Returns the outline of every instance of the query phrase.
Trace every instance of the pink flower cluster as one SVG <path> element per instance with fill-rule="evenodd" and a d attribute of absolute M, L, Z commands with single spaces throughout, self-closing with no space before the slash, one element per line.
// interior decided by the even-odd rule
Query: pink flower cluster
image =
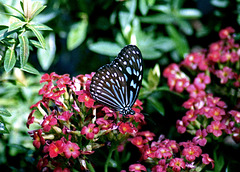
<path fill-rule="evenodd" d="M 179 172 L 182 170 L 187 171 L 195 169 L 198 167 L 198 169 L 202 169 L 206 165 L 211 163 L 213 169 L 214 165 L 214 161 L 210 158 L 208 154 L 202 154 L 202 149 L 198 145 L 191 141 L 178 143 L 174 140 L 164 139 L 164 136 L 160 136 L 158 141 L 152 141 L 155 134 L 148 131 L 143 132 L 139 132 L 136 137 L 130 139 L 132 144 L 139 148 L 140 153 L 141 151 L 141 156 L 140 161 L 146 164 L 150 164 L 151 168 L 151 171 L 156 172 L 163 172 L 170 171 Z M 146 171 L 146 167 L 140 164 L 133 164 L 129 167 L 129 171 Z M 201 163 L 199 158 L 201 157 Z"/>
<path fill-rule="evenodd" d="M 37 165 L 38 171 L 72 171 L 74 167 L 80 167 L 74 170 L 88 170 L 88 167 L 86 166 L 87 156 L 94 153 L 96 149 L 103 147 L 108 142 L 114 142 L 114 145 L 120 145 L 124 141 L 131 137 L 134 137 L 138 131 L 137 126 L 139 127 L 145 123 L 144 117 L 141 113 L 142 108 L 142 104 L 138 99 L 132 109 L 136 111 L 135 115 L 129 115 L 123 119 L 122 115 L 118 114 L 107 107 L 96 103 L 91 97 L 89 90 L 91 79 L 94 73 L 90 74 L 76 76 L 71 80 L 67 74 L 63 75 L 58 75 L 54 73 L 49 74 L 44 74 L 41 79 L 40 83 L 46 83 L 39 91 L 39 95 L 42 95 L 42 100 L 31 106 L 32 111 L 29 115 L 27 123 L 27 127 L 33 127 L 32 124 L 38 125 L 40 129 L 29 131 L 29 133 L 33 138 L 33 144 L 35 148 L 40 150 L 40 158 Z"/>
<path fill-rule="evenodd" d="M 239 45 L 234 42 L 234 28 L 228 27 L 218 32 L 221 40 L 210 45 L 208 50 L 203 50 L 191 53 L 186 56 L 182 63 L 169 65 L 164 71 L 164 75 L 168 80 L 169 89 L 182 93 L 188 93 L 189 99 L 183 103 L 183 107 L 188 110 L 181 120 L 178 120 L 176 125 L 179 133 L 183 133 L 188 132 L 195 135 L 193 142 L 201 146 L 207 145 L 207 137 L 215 137 L 217 138 L 224 135 L 230 135 L 236 142 L 240 142 L 240 129 L 239 125 L 240 121 L 239 119 L 240 115 L 239 107 L 239 103 L 236 99 L 238 90 L 240 85 L 239 61 L 240 55 L 240 50 Z M 182 84 L 180 87 L 176 84 L 179 79 L 178 72 L 185 78 L 192 78 L 192 82 L 188 79 L 188 84 Z M 188 68 L 190 73 L 194 76 L 187 76 L 180 70 L 183 68 Z M 174 84 L 169 84 L 174 79 Z M 216 94 L 219 96 L 214 96 Z"/>

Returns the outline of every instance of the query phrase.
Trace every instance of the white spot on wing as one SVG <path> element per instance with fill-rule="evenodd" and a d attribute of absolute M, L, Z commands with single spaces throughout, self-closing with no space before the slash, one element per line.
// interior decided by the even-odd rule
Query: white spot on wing
<path fill-rule="evenodd" d="M 130 75 L 132 75 L 132 71 L 130 67 L 127 67 L 126 70 Z"/>

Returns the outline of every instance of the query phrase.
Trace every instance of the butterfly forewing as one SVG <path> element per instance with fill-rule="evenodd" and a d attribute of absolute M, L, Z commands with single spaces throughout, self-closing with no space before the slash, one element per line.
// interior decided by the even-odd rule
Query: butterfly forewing
<path fill-rule="evenodd" d="M 142 80 L 143 71 L 142 66 L 142 56 L 140 50 L 136 46 L 132 45 L 127 45 L 129 46 L 124 47 L 118 55 L 116 59 L 110 64 L 108 64 L 100 68 L 92 78 L 92 82 L 90 86 L 90 92 L 93 98 L 100 103 L 108 106 L 124 115 L 130 114 L 134 114 L 134 111 L 131 109 L 136 100 L 138 96 Z"/>

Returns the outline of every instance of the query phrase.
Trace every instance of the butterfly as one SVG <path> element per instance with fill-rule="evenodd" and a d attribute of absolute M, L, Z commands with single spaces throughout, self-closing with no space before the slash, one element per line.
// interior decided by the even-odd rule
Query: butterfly
<path fill-rule="evenodd" d="M 123 115 L 124 116 L 130 114 L 134 116 L 135 112 L 132 108 L 138 96 L 142 81 L 143 75 L 143 61 L 141 53 L 137 46 L 133 45 L 128 45 L 123 48 L 115 59 L 109 64 L 107 64 L 99 68 L 93 77 L 90 86 L 90 93 L 93 99 L 102 104 L 107 106 Z"/>

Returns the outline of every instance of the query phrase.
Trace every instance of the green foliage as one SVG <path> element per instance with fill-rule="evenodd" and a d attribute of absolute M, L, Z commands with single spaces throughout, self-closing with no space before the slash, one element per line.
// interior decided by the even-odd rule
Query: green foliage
<path fill-rule="evenodd" d="M 69 73 L 74 76 L 81 74 L 90 73 L 109 61 L 107 56 L 115 56 L 127 44 L 136 44 L 141 50 L 144 60 L 144 79 L 139 97 L 144 103 L 145 116 L 150 125 L 144 126 L 158 134 L 164 134 L 169 137 L 181 139 L 176 133 L 175 124 L 181 113 L 181 103 L 184 97 L 177 93 L 171 92 L 161 74 L 165 66 L 173 62 L 179 62 L 184 58 L 185 54 L 190 52 L 192 48 L 205 47 L 217 39 L 217 32 L 221 29 L 230 25 L 237 29 L 240 24 L 240 0 L 210 0 L 203 5 L 203 1 L 165 0 L 105 0 L 91 1 L 87 0 L 69 1 L 62 0 L 56 1 L 49 0 L 33 1 L 31 5 L 19 0 L 0 0 L 0 16 L 1 23 L 0 28 L 0 125 L 1 149 L 0 168 L 4 166 L 16 170 L 29 171 L 28 167 L 33 163 L 32 154 L 32 141 L 27 134 L 27 129 L 25 125 L 31 104 L 38 102 L 39 76 L 33 76 L 28 74 L 39 75 L 42 70 L 46 72 L 56 71 L 60 73 Z M 126 169 L 133 158 L 127 151 L 121 153 L 113 151 L 113 157 L 109 161 L 109 168 L 120 171 L 120 167 Z M 208 149 L 214 156 L 216 171 L 224 170 L 229 171 L 236 169 L 231 165 L 239 163 L 237 157 L 228 163 L 224 155 L 218 154 L 220 150 Z M 18 167 L 13 164 L 7 165 L 7 162 L 15 162 L 14 156 L 20 161 Z M 99 162 L 96 167 L 88 164 L 89 169 L 99 168 L 105 166 Z M 125 162 L 122 160 L 127 158 L 129 162 Z"/>
<path fill-rule="evenodd" d="M 12 115 L 4 108 L 0 108 L 0 134 L 9 133 L 8 129 L 6 127 L 6 123 L 3 118 L 2 116 L 9 117 Z"/>
<path fill-rule="evenodd" d="M 73 25 L 70 30 L 67 40 L 67 46 L 69 50 L 72 50 L 76 48 L 81 45 L 81 44 L 85 39 L 87 34 L 87 30 L 88 22 L 86 19 L 83 19 L 83 20 Z"/>
<path fill-rule="evenodd" d="M 4 55 L 5 53 L 4 60 L 4 68 L 6 72 L 10 72 L 14 67 L 19 67 L 15 65 L 18 60 L 20 62 L 20 69 L 24 70 L 24 71 L 28 72 L 29 71 L 24 69 L 27 64 L 29 56 L 29 52 L 32 45 L 30 44 L 32 41 L 29 36 L 32 32 L 38 40 L 39 43 L 34 42 L 33 46 L 34 45 L 38 44 L 41 48 L 45 49 L 46 47 L 45 39 L 39 30 L 51 30 L 50 28 L 42 24 L 35 24 L 31 22 L 38 14 L 46 8 L 46 6 L 44 6 L 39 2 L 33 2 L 31 7 L 31 1 L 23 1 L 26 3 L 21 2 L 22 11 L 24 11 L 24 13 L 14 7 L 10 5 L 4 4 L 7 8 L 11 8 L 13 10 L 18 14 L 17 16 L 12 14 L 5 14 L 10 16 L 9 21 L 11 25 L 3 25 L 3 29 L 0 31 L 1 35 L 0 44 L 7 48 L 1 50 Z M 39 72 L 34 72 L 35 75 Z M 31 73 L 33 73 L 33 69 Z M 20 53 L 17 52 L 20 51 Z"/>

